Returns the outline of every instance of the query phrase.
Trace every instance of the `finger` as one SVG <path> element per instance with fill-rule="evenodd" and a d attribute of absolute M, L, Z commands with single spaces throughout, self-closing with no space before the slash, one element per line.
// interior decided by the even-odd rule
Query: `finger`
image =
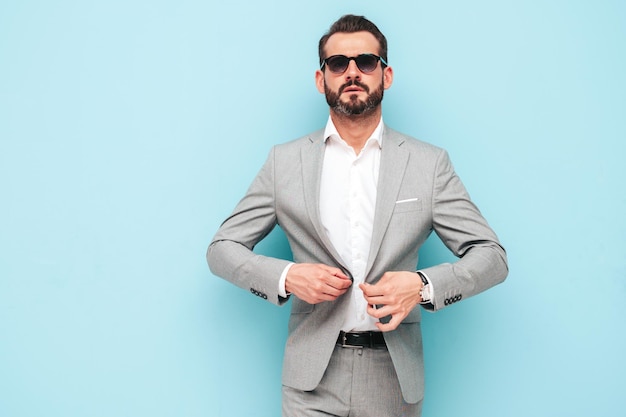
<path fill-rule="evenodd" d="M 327 285 L 322 291 L 323 296 L 328 296 L 332 297 L 332 301 L 333 300 L 342 295 L 347 291 L 347 288 L 336 288 L 329 285 Z"/>
<path fill-rule="evenodd" d="M 343 273 L 343 271 L 337 268 L 332 267 L 325 265 L 321 265 L 322 269 L 323 268 L 332 275 L 338 278 L 346 280 L 350 280 L 350 279 L 347 275 Z"/>
<path fill-rule="evenodd" d="M 303 300 L 310 304 L 317 304 L 328 301 L 334 301 L 335 297 L 332 297 L 328 295 L 322 294 L 324 295 L 316 296 L 312 296 L 308 298 Z"/>
<path fill-rule="evenodd" d="M 344 291 L 337 290 L 330 287 L 325 288 L 327 289 L 323 289 L 309 293 L 306 297 L 309 300 L 304 300 L 312 304 L 316 304 L 325 301 L 332 301 L 336 300 L 339 296 L 343 294 Z"/>
<path fill-rule="evenodd" d="M 325 293 L 318 296 L 320 302 L 325 301 L 332 301 L 336 300 L 337 296 L 330 294 Z"/>
<path fill-rule="evenodd" d="M 382 332 L 388 332 L 392 330 L 395 330 L 402 321 L 402 319 L 397 316 L 391 316 L 391 321 L 390 319 L 387 323 L 377 322 L 375 323 L 377 328 Z"/>
<path fill-rule="evenodd" d="M 359 287 L 363 293 L 366 297 L 372 297 L 381 296 L 385 295 L 383 290 L 380 286 L 374 285 L 367 283 L 361 283 L 363 284 L 359 284 Z"/>
<path fill-rule="evenodd" d="M 321 285 L 320 291 L 334 296 L 338 296 L 346 292 L 348 288 L 352 285 L 352 281 L 346 279 L 340 278 L 333 276 L 328 276 L 324 278 L 323 282 L 320 283 Z"/>
<path fill-rule="evenodd" d="M 385 295 L 375 294 L 378 292 L 371 289 L 372 285 L 366 284 L 370 287 L 365 287 L 364 288 L 362 284 L 358 287 L 363 291 L 363 296 L 366 302 L 371 305 L 375 305 L 388 304 Z"/>
<path fill-rule="evenodd" d="M 367 310 L 366 310 L 369 315 L 374 318 L 379 319 L 389 316 L 393 314 L 392 308 L 389 306 L 378 304 L 368 304 Z"/>
<path fill-rule="evenodd" d="M 334 288 L 344 290 L 348 288 L 352 285 L 352 281 L 348 279 L 340 278 L 333 276 L 329 278 L 328 284 Z"/>
<path fill-rule="evenodd" d="M 391 321 L 385 324 L 380 322 L 376 322 L 375 324 L 377 327 L 381 332 L 386 332 L 391 331 L 396 329 L 398 324 L 392 319 Z"/>

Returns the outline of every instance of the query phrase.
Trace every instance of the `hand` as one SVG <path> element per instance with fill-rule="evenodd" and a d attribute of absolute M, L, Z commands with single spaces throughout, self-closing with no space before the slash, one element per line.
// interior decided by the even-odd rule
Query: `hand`
<path fill-rule="evenodd" d="M 411 312 L 414 307 L 422 301 L 420 293 L 423 284 L 419 276 L 414 272 L 400 271 L 402 272 L 386 272 L 375 285 L 364 283 L 359 286 L 363 293 L 368 305 L 367 313 L 375 318 L 380 318 L 391 315 L 391 320 L 385 324 L 379 322 L 375 323 L 379 330 L 384 331 L 390 331 L 396 329 L 401 322 Z M 373 308 L 374 305 L 383 305 L 379 308 Z"/>
<path fill-rule="evenodd" d="M 308 303 L 315 304 L 325 301 L 333 301 L 345 293 L 352 284 L 351 279 L 343 273 L 340 269 L 322 264 L 293 264 L 286 275 L 285 288 L 288 293 L 294 294 L 299 298 Z"/>

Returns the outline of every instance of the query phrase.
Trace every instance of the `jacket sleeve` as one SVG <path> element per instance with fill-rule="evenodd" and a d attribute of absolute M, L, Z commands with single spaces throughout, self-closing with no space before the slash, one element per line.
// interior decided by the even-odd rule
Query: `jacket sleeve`
<path fill-rule="evenodd" d="M 460 259 L 453 263 L 445 263 L 422 270 L 432 282 L 434 291 L 431 309 L 438 310 L 461 300 L 468 298 L 504 281 L 508 273 L 508 267 L 506 253 L 495 234 L 470 198 L 460 179 L 456 174 L 447 153 L 443 151 L 440 155 L 436 165 L 433 188 L 432 210 L 433 214 L 433 228 L 447 248 Z"/>
<path fill-rule="evenodd" d="M 281 274 L 290 261 L 260 255 L 253 252 L 255 245 L 271 232 L 277 223 L 275 207 L 274 178 L 274 148 L 268 158 L 246 193 L 233 212 L 221 225 L 209 246 L 206 255 L 208 264 L 212 273 L 266 300 L 278 305 L 283 304 L 287 299 L 278 295 L 278 287 Z"/>

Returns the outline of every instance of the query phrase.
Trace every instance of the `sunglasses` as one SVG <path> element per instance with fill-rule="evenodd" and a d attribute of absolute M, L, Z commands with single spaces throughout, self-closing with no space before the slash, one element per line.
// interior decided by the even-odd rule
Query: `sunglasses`
<path fill-rule="evenodd" d="M 348 57 L 344 55 L 333 55 L 323 60 L 319 70 L 323 70 L 325 65 L 332 73 L 339 74 L 344 73 L 347 69 L 351 60 L 354 60 L 359 70 L 364 73 L 370 73 L 375 70 L 379 61 L 381 61 L 382 65 L 387 66 L 387 62 L 382 57 L 371 54 L 361 54 L 355 57 Z"/>

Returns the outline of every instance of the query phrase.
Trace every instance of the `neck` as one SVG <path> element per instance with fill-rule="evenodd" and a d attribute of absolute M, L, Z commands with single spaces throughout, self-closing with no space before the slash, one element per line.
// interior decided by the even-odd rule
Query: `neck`
<path fill-rule="evenodd" d="M 355 150 L 356 154 L 360 152 L 371 135 L 379 124 L 382 114 L 381 107 L 379 106 L 371 112 L 367 114 L 353 115 L 346 115 L 335 112 L 331 108 L 330 116 L 339 134 L 344 141 Z"/>

